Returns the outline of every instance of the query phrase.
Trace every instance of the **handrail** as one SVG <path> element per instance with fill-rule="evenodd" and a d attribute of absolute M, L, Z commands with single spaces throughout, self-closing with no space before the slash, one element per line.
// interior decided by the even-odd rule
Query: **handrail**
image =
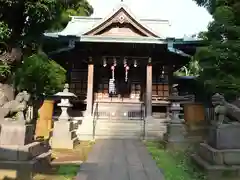
<path fill-rule="evenodd" d="M 145 117 L 145 112 L 144 103 L 141 103 L 141 121 L 143 121 L 143 136 L 142 134 L 143 138 L 144 141 L 145 137 L 146 133 L 145 135 L 146 131 L 145 133 L 146 129 L 144 128 L 146 128 Z"/>
<path fill-rule="evenodd" d="M 96 125 L 98 117 L 98 102 L 96 102 L 95 107 L 93 113 L 93 129 L 92 136 L 93 134 L 93 139 L 95 139 L 95 135 Z"/>

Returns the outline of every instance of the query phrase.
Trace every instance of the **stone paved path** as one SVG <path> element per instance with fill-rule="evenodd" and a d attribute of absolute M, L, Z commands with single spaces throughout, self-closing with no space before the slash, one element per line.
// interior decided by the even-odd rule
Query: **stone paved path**
<path fill-rule="evenodd" d="M 140 140 L 98 140 L 89 156 L 88 160 L 83 164 L 82 164 L 79 172 L 76 180 L 164 180 L 163 175 L 152 159 L 144 145 Z"/>

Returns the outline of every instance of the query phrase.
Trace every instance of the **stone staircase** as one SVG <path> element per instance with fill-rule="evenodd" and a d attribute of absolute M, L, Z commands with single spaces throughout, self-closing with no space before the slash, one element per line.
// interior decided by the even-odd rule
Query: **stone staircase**
<path fill-rule="evenodd" d="M 100 119 L 102 120 L 97 120 L 95 124 L 95 139 L 140 139 L 143 137 L 144 133 L 144 121 L 142 120 L 116 120 Z"/>
<path fill-rule="evenodd" d="M 95 129 L 95 139 L 144 139 L 142 138 L 151 139 L 156 139 L 160 140 L 163 139 L 164 132 L 165 134 L 167 130 L 167 120 L 165 119 L 154 119 L 150 121 L 132 120 L 99 120 L 96 122 Z"/>
<path fill-rule="evenodd" d="M 167 120 L 164 115 L 165 114 L 159 113 L 153 113 L 154 116 L 152 120 L 143 120 L 141 112 L 141 103 L 133 103 L 129 102 L 121 103 L 117 103 L 111 102 L 113 103 L 98 103 L 98 107 L 96 113 L 94 117 L 84 117 L 81 124 L 79 126 L 77 132 L 78 138 L 81 140 L 102 139 L 154 139 L 161 140 L 166 132 Z M 96 102 L 94 105 L 94 111 L 96 108 Z M 144 110 L 144 106 L 142 109 Z"/>

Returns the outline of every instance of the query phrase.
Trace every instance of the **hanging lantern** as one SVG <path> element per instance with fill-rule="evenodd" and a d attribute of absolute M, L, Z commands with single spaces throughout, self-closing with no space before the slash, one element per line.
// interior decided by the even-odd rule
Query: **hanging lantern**
<path fill-rule="evenodd" d="M 115 65 L 111 66 L 112 74 L 112 79 L 115 80 L 115 66 L 113 66 Z"/>
<path fill-rule="evenodd" d="M 165 66 L 161 67 L 163 68 L 162 71 L 162 75 L 166 74 L 165 73 Z"/>
<path fill-rule="evenodd" d="M 127 65 L 127 59 L 125 57 L 123 62 L 125 69 Z"/>
<path fill-rule="evenodd" d="M 113 63 L 114 66 L 117 66 L 117 63 L 116 58 L 114 58 Z"/>
<path fill-rule="evenodd" d="M 138 61 L 134 60 L 134 66 L 135 68 L 139 65 L 137 65 L 137 62 Z"/>
<path fill-rule="evenodd" d="M 126 65 L 125 68 L 125 82 L 129 81 L 128 80 L 128 73 L 129 69 L 130 69 L 128 65 Z"/>
<path fill-rule="evenodd" d="M 164 71 L 165 67 L 164 66 L 162 67 L 161 78 L 164 79 L 165 77 L 165 69 Z"/>
<path fill-rule="evenodd" d="M 105 57 L 103 60 L 103 67 L 106 67 L 107 66 L 107 62 Z"/>

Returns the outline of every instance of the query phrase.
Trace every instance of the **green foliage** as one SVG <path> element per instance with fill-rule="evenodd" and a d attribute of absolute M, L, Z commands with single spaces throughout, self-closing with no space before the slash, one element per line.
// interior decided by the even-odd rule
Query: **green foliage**
<path fill-rule="evenodd" d="M 87 0 L 73 0 L 69 1 L 66 1 L 62 4 L 61 8 L 61 12 L 59 17 L 58 18 L 55 22 L 50 29 L 50 31 L 62 30 L 62 29 L 66 27 L 67 24 L 70 19 L 70 16 L 89 16 L 93 13 L 93 9 L 91 5 L 89 4 Z"/>
<path fill-rule="evenodd" d="M 38 43 L 40 39 L 43 32 L 47 30 L 52 28 L 54 24 L 59 23 L 65 22 L 65 24 L 67 20 L 66 16 L 71 15 L 89 15 L 93 12 L 92 8 L 86 0 L 25 0 L 0 0 L 0 22 L 3 24 L 0 24 L 0 30 L 4 29 L 0 34 L 0 38 L 5 36 L 5 32 L 10 32 L 9 36 L 10 36 L 11 43 L 20 43 L 23 45 L 25 44 Z M 75 13 L 71 13 L 73 10 Z"/>
<path fill-rule="evenodd" d="M 35 0 L 37 1 L 28 0 L 24 1 L 20 0 L 0 0 L 0 21 L 4 22 L 8 27 L 11 31 L 10 38 L 12 42 L 18 42 L 24 40 L 29 42 L 38 40 L 41 34 L 50 26 L 52 22 L 54 22 L 56 18 L 60 12 L 60 5 L 58 0 Z"/>
<path fill-rule="evenodd" d="M 9 38 L 10 34 L 10 31 L 8 27 L 4 22 L 0 22 L 0 41 L 3 41 Z"/>
<path fill-rule="evenodd" d="M 34 98 L 36 98 L 40 97 L 44 95 L 52 95 L 62 89 L 66 79 L 66 71 L 58 64 L 55 61 L 48 59 L 48 57 L 42 54 L 33 54 L 33 55 L 24 59 L 23 64 L 22 64 L 18 67 L 14 76 L 14 83 L 17 89 L 17 90 L 21 91 L 22 90 L 26 90 L 31 93 Z"/>
<path fill-rule="evenodd" d="M 209 25 L 208 31 L 204 33 L 204 39 L 207 40 L 209 45 L 206 47 L 199 48 L 195 56 L 195 57 L 199 59 L 199 63 L 203 71 L 200 74 L 199 79 L 206 85 L 207 89 L 211 92 L 217 92 L 221 93 L 225 95 L 227 99 L 235 98 L 240 95 L 240 53 L 240 4 L 239 0 L 195 0 L 198 4 L 207 8 L 212 15 L 214 19 Z"/>
<path fill-rule="evenodd" d="M 190 158 L 191 154 L 193 153 L 191 149 L 189 149 L 185 151 L 169 151 L 165 150 L 163 145 L 158 142 L 148 141 L 146 144 L 148 150 L 152 156 L 154 160 L 155 160 L 158 167 L 161 168 L 166 180 L 205 180 L 206 178 L 202 172 L 198 169 L 195 167 Z"/>
<path fill-rule="evenodd" d="M 199 76 L 199 74 L 202 70 L 199 64 L 199 62 L 197 58 L 193 57 L 189 63 L 188 65 L 184 66 L 180 69 L 178 71 L 174 72 L 174 75 L 179 76 L 195 76 L 195 77 Z"/>
<path fill-rule="evenodd" d="M 69 179 L 69 180 L 76 176 L 79 169 L 79 165 L 62 165 L 58 168 L 57 173 L 59 175 L 60 175 L 64 177 L 64 179 Z"/>
<path fill-rule="evenodd" d="M 6 79 L 11 73 L 11 66 L 4 62 L 0 61 L 0 76 L 2 79 Z"/>

